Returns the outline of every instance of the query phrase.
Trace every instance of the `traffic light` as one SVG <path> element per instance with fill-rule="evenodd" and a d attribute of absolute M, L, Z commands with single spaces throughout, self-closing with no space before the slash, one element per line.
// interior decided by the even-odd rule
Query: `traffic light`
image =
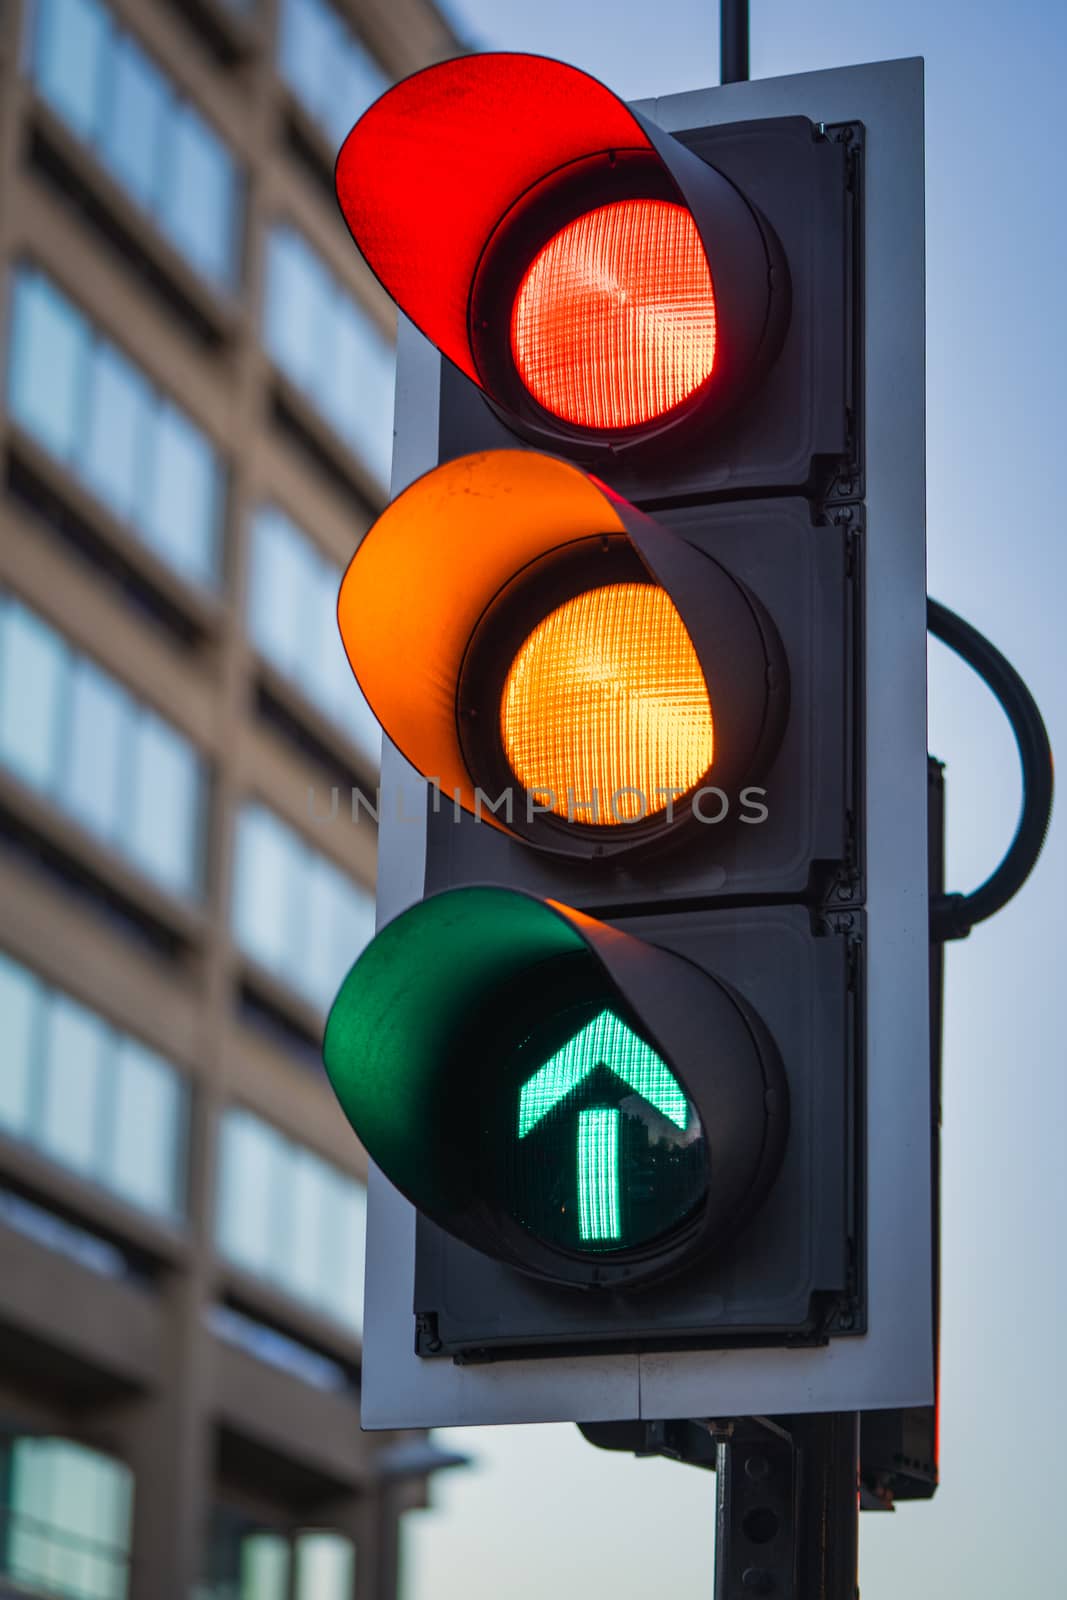
<path fill-rule="evenodd" d="M 441 63 L 393 87 L 356 123 L 337 160 L 337 193 L 356 246 L 441 359 L 402 327 L 396 497 L 362 540 L 342 581 L 337 617 L 352 671 L 385 730 L 378 935 L 354 964 L 330 1014 L 323 1055 L 341 1105 L 385 1179 L 372 1187 L 363 1412 L 369 1425 L 710 1415 L 927 1403 L 932 1379 L 929 1180 L 904 1166 L 929 1118 L 924 719 L 913 720 L 924 677 L 920 322 L 893 331 L 871 308 L 910 311 L 922 181 L 911 124 L 921 83 L 913 63 L 739 86 L 634 111 L 581 71 L 533 56 L 491 55 Z M 396 816 L 389 790 L 415 772 L 416 824 Z M 871 172 L 864 153 L 872 124 L 882 142 Z"/>

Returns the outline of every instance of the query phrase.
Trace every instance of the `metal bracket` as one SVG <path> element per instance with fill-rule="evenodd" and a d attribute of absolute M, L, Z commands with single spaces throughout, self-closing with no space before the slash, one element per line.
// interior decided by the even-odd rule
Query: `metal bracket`
<path fill-rule="evenodd" d="M 646 1456 L 659 1455 L 717 1471 L 717 1504 L 714 1600 L 747 1600 L 760 1594 L 775 1600 L 857 1600 L 856 1580 L 859 1496 L 859 1416 L 855 1413 L 832 1413 L 777 1418 L 703 1419 L 579 1424 L 583 1436 L 598 1447 Z"/>
<path fill-rule="evenodd" d="M 775 1596 L 775 1600 L 800 1600 L 794 1580 L 796 1523 L 796 1454 L 791 1436 L 754 1418 L 735 1421 L 731 1430 L 720 1434 L 717 1444 L 717 1519 L 714 1598 L 720 1600 L 759 1595 Z"/>
<path fill-rule="evenodd" d="M 858 1509 L 858 1417 L 854 1412 L 786 1418 L 787 1428 L 767 1418 L 744 1419 L 718 1438 L 718 1479 L 715 1600 L 746 1600 L 757 1594 L 780 1600 L 856 1600 Z"/>

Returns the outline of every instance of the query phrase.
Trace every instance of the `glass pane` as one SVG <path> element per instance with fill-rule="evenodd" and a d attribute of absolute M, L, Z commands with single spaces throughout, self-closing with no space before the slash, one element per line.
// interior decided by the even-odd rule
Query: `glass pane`
<path fill-rule="evenodd" d="M 338 697 L 338 653 L 350 681 L 354 681 L 347 663 L 336 620 L 337 599 L 341 576 L 340 571 L 327 561 L 309 544 L 308 550 L 313 559 L 309 576 L 309 591 L 304 632 L 306 655 L 304 668 L 307 693 L 325 713 L 339 720 L 340 704 Z"/>
<path fill-rule="evenodd" d="M 54 1439 L 52 1446 L 51 1520 L 55 1528 L 71 1535 L 92 1538 L 97 1531 L 96 1510 L 96 1489 L 97 1485 L 96 1462 L 91 1453 L 73 1444 Z M 69 1579 L 77 1578 L 77 1564 L 72 1562 L 62 1574 Z"/>
<path fill-rule="evenodd" d="M 93 351 L 90 366 L 87 426 L 82 448 L 82 467 L 87 481 L 119 519 L 129 520 L 138 506 L 144 447 L 152 396 L 142 376 L 112 346 L 100 341 Z"/>
<path fill-rule="evenodd" d="M 196 266 L 208 276 L 225 283 L 231 279 L 232 235 L 235 207 L 235 174 L 227 149 L 192 106 L 183 103 L 176 111 L 169 130 L 168 177 L 163 197 L 162 220 L 167 233 Z"/>
<path fill-rule="evenodd" d="M 106 164 L 138 201 L 149 210 L 153 208 L 161 189 L 163 144 L 171 99 L 168 83 L 149 58 L 129 35 L 121 35 L 116 40 L 111 56 L 111 66 L 101 143 L 101 153 Z"/>
<path fill-rule="evenodd" d="M 62 1593 L 80 1594 L 85 1558 L 83 1539 L 93 1533 L 93 1485 L 91 1464 L 81 1450 L 53 1440 L 51 1468 L 52 1474 L 51 1517 L 56 1533 L 49 1552 L 48 1575 L 51 1584 Z"/>
<path fill-rule="evenodd" d="M 130 856 L 151 876 L 170 890 L 181 893 L 197 893 L 201 882 L 200 836 L 201 830 L 201 768 L 195 749 L 163 720 L 143 707 L 133 729 L 131 768 L 131 813 L 126 848 Z"/>
<path fill-rule="evenodd" d="M 0 1128 L 19 1136 L 28 1135 L 31 1129 L 35 1034 L 41 1012 L 41 987 L 37 980 L 22 967 L 0 953 L 0 1017 L 3 1027 L 3 1039 L 0 1045 Z"/>
<path fill-rule="evenodd" d="M 289 1568 L 289 1543 L 283 1536 L 265 1533 L 247 1535 L 241 1542 L 239 1600 L 287 1600 Z"/>
<path fill-rule="evenodd" d="M 68 678 L 69 654 L 58 634 L 16 602 L 10 601 L 0 609 L 0 759 L 23 780 L 43 790 L 52 790 L 57 779 L 60 727 Z"/>
<path fill-rule="evenodd" d="M 275 508 L 265 508 L 258 513 L 255 524 L 249 599 L 250 631 L 257 646 L 279 671 L 288 676 L 298 677 L 303 654 L 308 645 L 307 618 L 303 605 L 307 581 L 306 542 L 287 518 Z"/>
<path fill-rule="evenodd" d="M 102 1177 L 100 1128 L 102 1105 L 111 1037 L 102 1020 L 64 995 L 52 994 L 45 1028 L 43 1107 L 39 1141 L 50 1156 L 82 1174 L 97 1178 Z"/>
<path fill-rule="evenodd" d="M 43 275 L 23 271 L 16 276 L 12 309 L 12 334 L 9 377 L 9 401 L 13 417 L 59 459 L 70 460 L 81 441 L 79 419 L 90 337 L 85 320 Z"/>
<path fill-rule="evenodd" d="M 220 511 L 220 486 L 217 460 L 207 439 L 176 407 L 161 400 L 155 421 L 146 521 L 149 538 L 164 559 L 195 582 L 214 583 L 217 575 L 217 530 Z"/>
<path fill-rule="evenodd" d="M 64 803 L 78 820 L 100 837 L 114 840 L 121 826 L 122 791 L 125 775 L 123 759 L 132 708 L 124 689 L 86 658 L 77 656 L 72 664 L 66 766 L 63 781 Z"/>
<path fill-rule="evenodd" d="M 352 1542 L 338 1534 L 323 1532 L 301 1534 L 296 1543 L 296 1583 L 295 1600 L 351 1600 L 355 1567 L 355 1551 Z"/>
<path fill-rule="evenodd" d="M 119 1552 L 127 1552 L 130 1540 L 133 1491 L 133 1475 L 124 1464 L 98 1454 L 95 1458 L 95 1538 Z"/>
<path fill-rule="evenodd" d="M 283 76 L 308 111 L 315 117 L 321 117 L 320 106 L 329 68 L 330 54 L 335 41 L 332 35 L 330 12 L 322 0 L 282 0 L 281 24 L 279 31 L 279 65 Z"/>
<path fill-rule="evenodd" d="M 221 1252 L 246 1270 L 264 1275 L 271 1274 L 278 1244 L 272 1212 L 275 1195 L 284 1181 L 285 1145 L 275 1131 L 261 1120 L 242 1110 L 232 1109 L 225 1112 L 222 1124 L 221 1167 L 217 1237 Z"/>
<path fill-rule="evenodd" d="M 323 1240 L 324 1207 L 328 1203 L 331 1169 L 309 1150 L 298 1146 L 292 1148 L 288 1171 L 290 1181 L 286 1197 L 285 1212 L 288 1229 L 285 1258 L 279 1261 L 280 1274 L 287 1288 L 295 1295 L 315 1303 L 323 1298 L 325 1255 Z"/>
<path fill-rule="evenodd" d="M 12 1576 L 31 1582 L 48 1577 L 48 1531 L 51 1521 L 51 1440 L 23 1438 L 15 1441 L 11 1453 L 10 1503 L 13 1517 L 6 1557 Z"/>
<path fill-rule="evenodd" d="M 351 966 L 374 935 L 375 905 L 373 892 L 344 875 L 339 875 L 338 891 L 333 910 L 333 928 L 334 956 L 330 963 L 331 983 L 330 1001 Z"/>
<path fill-rule="evenodd" d="M 331 1171 L 331 1192 L 323 1230 L 327 1251 L 322 1308 L 357 1333 L 362 1330 L 363 1312 L 366 1212 L 366 1192 L 362 1185 L 339 1172 Z"/>
<path fill-rule="evenodd" d="M 365 312 L 344 294 L 337 295 L 331 332 L 331 381 L 323 392 L 323 409 L 383 487 L 388 485 L 391 465 L 393 420 L 394 355 L 391 347 Z"/>
<path fill-rule="evenodd" d="M 38 19 L 34 57 L 34 76 L 41 93 L 80 137 L 91 140 L 98 126 L 104 64 L 109 28 L 107 12 L 94 0 L 38 0 Z"/>
<path fill-rule="evenodd" d="M 332 283 L 316 257 L 299 235 L 287 228 L 276 228 L 269 238 L 265 308 L 265 341 L 269 352 L 294 383 L 312 394 L 319 383 L 326 364 L 331 362 Z"/>
<path fill-rule="evenodd" d="M 360 116 L 387 87 L 388 81 L 383 71 L 359 40 L 349 35 L 347 44 L 336 51 L 327 80 L 323 120 L 325 128 L 334 143 L 339 146 Z"/>
<path fill-rule="evenodd" d="M 319 853 L 310 853 L 305 868 L 303 905 L 304 913 L 298 966 L 295 973 L 301 992 L 325 1010 L 333 1001 L 340 984 L 362 947 L 351 949 L 352 938 L 362 936 L 362 929 L 355 930 L 350 916 L 352 895 L 350 879 Z M 339 822 L 322 826 L 343 825 Z"/>
<path fill-rule="evenodd" d="M 117 1049 L 111 1150 L 107 1183 L 125 1198 L 146 1210 L 172 1216 L 181 1209 L 179 1178 L 185 1131 L 183 1083 L 176 1071 L 159 1057 L 132 1039 L 122 1038 Z"/>
<path fill-rule="evenodd" d="M 294 948 L 294 904 L 297 890 L 293 835 L 270 813 L 259 806 L 246 809 L 239 815 L 232 922 L 238 943 L 247 954 L 274 972 L 285 973 L 290 950 Z"/>

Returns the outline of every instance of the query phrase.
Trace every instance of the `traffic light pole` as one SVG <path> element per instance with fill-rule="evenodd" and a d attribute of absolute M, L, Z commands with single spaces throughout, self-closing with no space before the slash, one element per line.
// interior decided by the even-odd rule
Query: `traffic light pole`
<path fill-rule="evenodd" d="M 720 78 L 723 84 L 749 80 L 749 0 L 720 0 L 720 25 L 721 55 Z"/>
<path fill-rule="evenodd" d="M 857 1593 L 859 1433 L 859 1414 L 846 1412 L 794 1417 L 787 1429 L 767 1419 L 749 1419 L 724 1425 L 717 1445 L 717 1527 L 714 1600 L 744 1600 L 748 1595 L 772 1595 L 782 1600 L 854 1600 Z M 720 79 L 724 85 L 749 78 L 749 0 L 720 0 Z"/>
<path fill-rule="evenodd" d="M 858 1531 L 858 1414 L 850 1412 L 800 1416 L 779 1422 L 757 1417 L 720 1425 L 717 1454 L 717 1525 L 714 1600 L 745 1600 L 754 1595 L 774 1596 L 776 1600 L 856 1600 Z"/>

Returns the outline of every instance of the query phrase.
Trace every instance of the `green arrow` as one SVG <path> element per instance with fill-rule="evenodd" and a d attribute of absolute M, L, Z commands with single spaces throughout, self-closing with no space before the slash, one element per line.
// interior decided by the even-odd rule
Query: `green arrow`
<path fill-rule="evenodd" d="M 620 1115 L 618 1109 L 595 1108 L 581 1111 L 578 1118 L 578 1189 L 580 1238 L 589 1241 L 618 1239 L 620 1235 L 619 1157 Z"/>
<path fill-rule="evenodd" d="M 688 1103 L 680 1085 L 660 1057 L 610 1010 L 604 1010 L 557 1051 L 523 1086 L 520 1095 L 518 1136 L 523 1139 L 563 1098 L 577 1088 L 598 1066 L 606 1067 L 683 1131 L 688 1121 Z"/>

